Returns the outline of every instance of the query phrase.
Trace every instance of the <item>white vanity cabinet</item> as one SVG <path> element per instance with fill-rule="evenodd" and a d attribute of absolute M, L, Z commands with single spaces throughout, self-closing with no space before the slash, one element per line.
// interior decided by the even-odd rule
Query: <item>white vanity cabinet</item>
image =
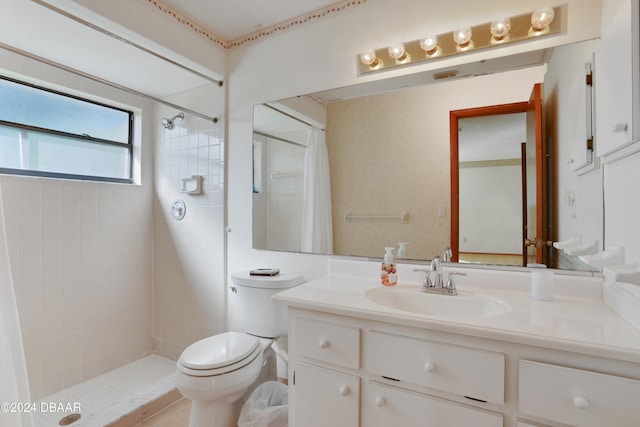
<path fill-rule="evenodd" d="M 294 427 L 439 427 L 447 426 L 500 427 L 640 427 L 640 362 L 581 352 L 573 352 L 542 346 L 534 339 L 529 345 L 524 335 L 514 341 L 479 336 L 478 330 L 447 332 L 419 324 L 407 325 L 400 319 L 381 320 L 373 316 L 360 317 L 358 312 L 338 314 L 289 306 L 289 426 Z"/>
<path fill-rule="evenodd" d="M 596 116 L 596 151 L 599 156 L 610 154 L 640 138 L 640 93 L 639 40 L 640 36 L 639 25 L 639 8 L 637 0 L 625 0 L 612 22 L 604 28 L 601 39 L 596 46 L 595 61 L 595 94 Z"/>
<path fill-rule="evenodd" d="M 357 427 L 387 427 L 391 426 L 414 427 L 464 426 L 485 427 L 503 427 L 503 415 L 494 409 L 504 403 L 504 386 L 505 364 L 504 354 L 428 339 L 423 331 L 409 328 L 396 331 L 392 325 L 291 308 L 289 312 L 289 339 L 290 423 L 292 427 L 334 426 Z"/>

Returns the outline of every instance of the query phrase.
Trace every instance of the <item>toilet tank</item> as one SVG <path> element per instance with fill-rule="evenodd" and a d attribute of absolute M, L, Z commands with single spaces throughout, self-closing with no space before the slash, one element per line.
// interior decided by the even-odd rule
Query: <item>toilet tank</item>
<path fill-rule="evenodd" d="M 237 310 L 236 318 L 244 331 L 250 334 L 262 337 L 275 338 L 288 335 L 287 311 L 286 305 L 272 302 L 271 298 L 274 294 L 303 283 L 304 279 L 299 275 L 281 273 L 274 276 L 252 276 L 249 271 L 242 271 L 231 274 L 233 297 L 236 297 L 235 306 Z"/>

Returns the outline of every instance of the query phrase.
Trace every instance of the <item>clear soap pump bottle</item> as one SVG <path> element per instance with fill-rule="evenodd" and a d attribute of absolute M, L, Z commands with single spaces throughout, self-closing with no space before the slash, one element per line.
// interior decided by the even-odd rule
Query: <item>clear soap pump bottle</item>
<path fill-rule="evenodd" d="M 396 265 L 394 262 L 393 247 L 385 247 L 386 252 L 384 256 L 384 260 L 382 264 L 381 271 L 381 284 L 385 286 L 393 286 L 397 284 L 397 278 Z"/>

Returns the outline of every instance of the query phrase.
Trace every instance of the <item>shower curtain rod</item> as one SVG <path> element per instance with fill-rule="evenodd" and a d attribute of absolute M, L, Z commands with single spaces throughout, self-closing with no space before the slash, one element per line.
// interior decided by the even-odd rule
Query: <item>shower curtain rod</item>
<path fill-rule="evenodd" d="M 207 120 L 217 123 L 218 117 L 211 117 L 156 97 L 119 84 L 93 75 L 51 60 L 42 57 L 5 44 L 0 42 L 0 48 L 28 58 L 91 80 L 111 87 L 164 105 Z"/>
<path fill-rule="evenodd" d="M 52 5 L 42 0 L 30 0 L 57 13 L 114 39 L 133 47 L 180 68 L 211 82 L 216 83 L 219 87 L 223 86 L 223 81 L 215 79 L 202 73 L 177 62 L 152 50 L 138 44 L 132 41 L 107 30 L 104 28 L 92 23 Z"/>
<path fill-rule="evenodd" d="M 315 126 L 291 114 L 285 112 L 269 104 L 265 103 L 263 105 L 277 112 L 295 120 L 304 124 L 312 128 L 317 128 L 317 126 Z M 323 131 L 326 129 L 319 129 Z"/>
<path fill-rule="evenodd" d="M 307 147 L 303 144 L 286 139 L 269 134 L 254 130 L 254 134 L 268 138 L 274 139 L 283 142 L 298 146 L 306 149 Z"/>

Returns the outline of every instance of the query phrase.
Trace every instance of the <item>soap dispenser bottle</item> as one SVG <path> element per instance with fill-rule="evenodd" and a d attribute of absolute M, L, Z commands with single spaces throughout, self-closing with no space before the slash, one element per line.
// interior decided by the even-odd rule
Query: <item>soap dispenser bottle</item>
<path fill-rule="evenodd" d="M 406 248 L 408 244 L 408 242 L 399 242 L 399 246 L 397 254 L 397 257 L 402 259 L 403 258 L 407 258 L 407 250 Z"/>
<path fill-rule="evenodd" d="M 386 252 L 384 256 L 384 260 L 382 264 L 381 271 L 381 284 L 385 286 L 393 286 L 397 284 L 397 277 L 396 266 L 394 262 L 393 247 L 385 247 Z"/>

